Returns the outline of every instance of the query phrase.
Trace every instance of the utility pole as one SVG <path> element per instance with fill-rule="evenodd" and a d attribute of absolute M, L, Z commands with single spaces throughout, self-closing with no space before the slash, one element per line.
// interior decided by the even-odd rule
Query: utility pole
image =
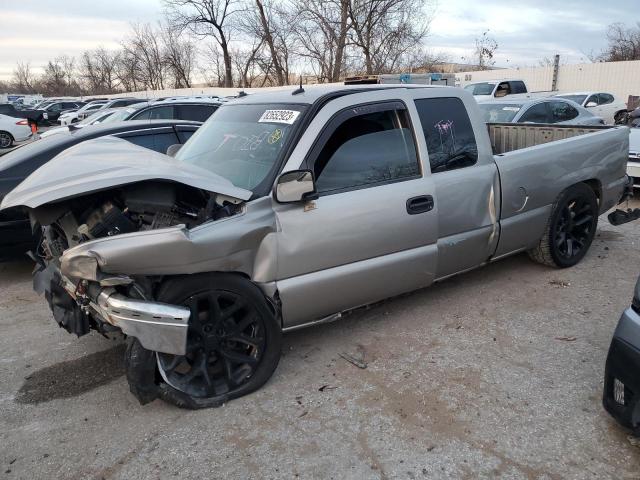
<path fill-rule="evenodd" d="M 557 54 L 554 56 L 553 75 L 552 82 L 552 86 L 551 90 L 553 91 L 557 91 L 558 80 L 559 70 L 560 56 L 561 55 Z"/>

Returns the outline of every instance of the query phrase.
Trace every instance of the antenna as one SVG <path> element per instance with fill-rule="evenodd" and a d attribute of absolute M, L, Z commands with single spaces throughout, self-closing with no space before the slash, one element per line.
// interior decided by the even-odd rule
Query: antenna
<path fill-rule="evenodd" d="M 302 75 L 300 75 L 300 81 L 298 89 L 296 89 L 293 93 L 292 91 L 292 95 L 297 95 L 305 92 L 305 91 L 302 85 Z"/>
<path fill-rule="evenodd" d="M 239 98 L 249 95 L 243 90 L 238 92 L 238 96 Z"/>

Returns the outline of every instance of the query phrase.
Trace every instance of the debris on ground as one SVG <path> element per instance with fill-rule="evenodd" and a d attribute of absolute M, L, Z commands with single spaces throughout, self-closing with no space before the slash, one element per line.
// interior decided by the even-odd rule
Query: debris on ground
<path fill-rule="evenodd" d="M 635 436 L 633 435 L 629 435 L 627 438 L 627 439 L 632 446 L 640 448 L 640 437 Z"/>
<path fill-rule="evenodd" d="M 571 284 L 568 282 L 560 280 L 555 279 L 550 281 L 549 280 L 549 284 L 563 288 L 569 287 Z"/>
<path fill-rule="evenodd" d="M 337 388 L 339 387 L 333 386 L 327 384 L 322 386 L 318 389 L 318 391 L 323 392 L 327 390 L 332 390 Z"/>
<path fill-rule="evenodd" d="M 348 362 L 361 369 L 367 369 L 367 363 L 365 360 L 365 348 L 361 345 L 357 345 L 357 354 L 352 355 L 346 352 L 339 353 L 339 356 Z"/>
<path fill-rule="evenodd" d="M 575 341 L 577 338 L 578 337 L 570 336 L 563 336 L 559 337 L 555 337 L 556 340 L 571 342 Z"/>
<path fill-rule="evenodd" d="M 344 353 L 344 352 L 339 354 L 341 358 L 361 369 L 365 369 L 367 368 L 367 364 L 364 360 L 360 360 L 347 353 Z"/>

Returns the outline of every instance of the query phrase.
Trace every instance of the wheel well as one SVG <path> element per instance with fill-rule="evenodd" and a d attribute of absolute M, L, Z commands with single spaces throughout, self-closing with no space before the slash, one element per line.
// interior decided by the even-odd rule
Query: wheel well
<path fill-rule="evenodd" d="M 12 134 L 8 131 L 0 130 L 0 133 L 5 133 L 7 134 L 12 138 L 10 139 L 15 140 Z"/>
<path fill-rule="evenodd" d="M 601 201 L 602 192 L 602 189 L 600 181 L 596 179 L 590 179 L 582 182 L 589 186 L 594 192 L 596 196 L 598 203 L 599 205 Z"/>

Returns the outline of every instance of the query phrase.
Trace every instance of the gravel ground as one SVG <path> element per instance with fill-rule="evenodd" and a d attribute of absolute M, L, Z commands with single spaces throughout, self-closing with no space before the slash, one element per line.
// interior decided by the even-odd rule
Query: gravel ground
<path fill-rule="evenodd" d="M 141 407 L 128 391 L 122 364 L 123 343 L 93 334 L 77 339 L 55 326 L 43 299 L 31 292 L 29 263 L 0 264 L 0 477 L 9 479 L 266 478 L 369 478 L 640 479 L 640 450 L 601 408 L 602 378 L 610 337 L 621 312 L 628 306 L 640 267 L 638 244 L 639 222 L 615 228 L 602 221 L 591 251 L 580 265 L 563 271 L 540 266 L 519 255 L 354 314 L 338 322 L 285 335 L 284 355 L 274 377 L 259 391 L 214 410 L 184 411 L 158 401 Z M 363 358 L 368 368 L 360 369 L 340 356 L 344 353 Z"/>

